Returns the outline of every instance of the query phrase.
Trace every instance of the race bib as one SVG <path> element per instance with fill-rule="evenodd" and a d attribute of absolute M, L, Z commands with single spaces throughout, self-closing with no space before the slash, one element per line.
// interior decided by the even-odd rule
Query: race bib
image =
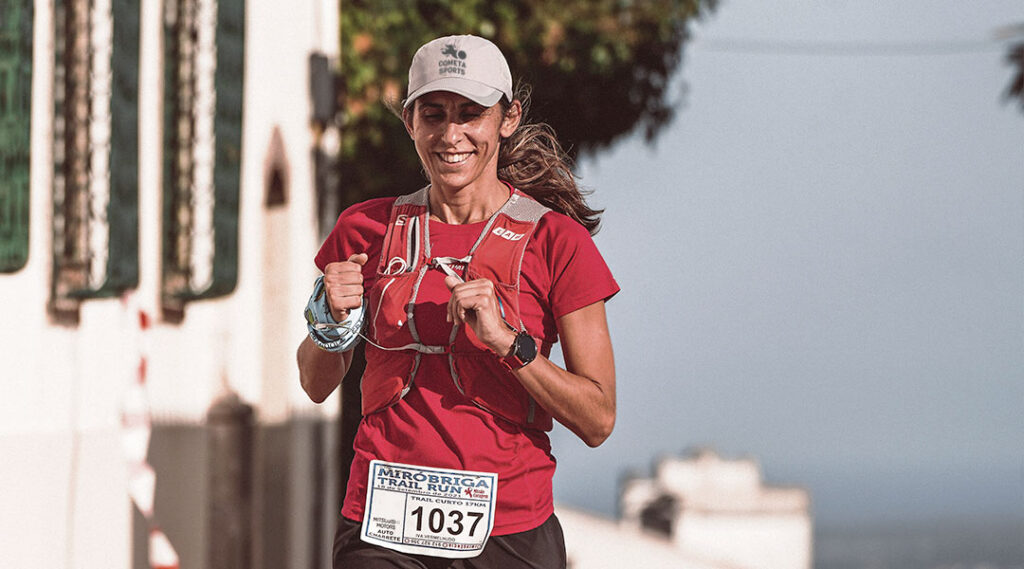
<path fill-rule="evenodd" d="M 480 554 L 493 528 L 497 481 L 497 473 L 476 472 L 423 467 L 373 460 L 370 464 L 367 498 L 361 533 L 362 541 L 406 553 L 452 558 L 470 558 Z"/>

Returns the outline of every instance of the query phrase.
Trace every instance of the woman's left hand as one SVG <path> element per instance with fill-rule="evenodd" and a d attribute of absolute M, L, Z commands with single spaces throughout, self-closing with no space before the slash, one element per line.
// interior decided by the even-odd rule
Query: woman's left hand
<path fill-rule="evenodd" d="M 487 279 L 478 279 L 464 283 L 452 275 L 445 278 L 446 285 L 452 293 L 448 306 L 447 321 L 459 324 L 468 324 L 479 340 L 500 356 L 505 357 L 510 350 L 515 338 L 516 334 L 502 319 L 500 306 L 493 282 Z"/>

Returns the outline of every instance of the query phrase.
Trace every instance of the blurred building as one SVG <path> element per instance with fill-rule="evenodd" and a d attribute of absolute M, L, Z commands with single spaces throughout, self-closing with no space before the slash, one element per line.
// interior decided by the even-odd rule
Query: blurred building
<path fill-rule="evenodd" d="M 684 563 L 699 563 L 695 567 L 718 567 L 734 569 L 810 569 L 812 564 L 812 525 L 808 493 L 802 489 L 764 486 L 759 465 L 752 459 L 731 460 L 722 458 L 710 450 L 702 450 L 687 457 L 668 457 L 657 462 L 653 478 L 633 478 L 625 480 L 620 497 L 621 532 L 641 532 L 649 537 L 658 536 L 677 551 L 681 560 L 678 567 L 690 567 Z M 648 564 L 638 560 L 637 567 L 669 567 L 663 564 Z M 580 563 L 578 569 L 598 568 L 606 565 Z M 600 550 L 600 542 L 589 549 Z M 635 554 L 642 557 L 644 550 L 638 549 Z"/>
<path fill-rule="evenodd" d="M 626 567 L 641 567 L 645 569 L 737 569 L 737 566 L 715 563 L 690 554 L 680 549 L 664 535 L 590 513 L 563 506 L 556 506 L 556 513 L 564 530 L 567 555 L 567 569 L 620 569 Z"/>
<path fill-rule="evenodd" d="M 335 428 L 337 399 L 315 407 L 299 389 L 294 350 L 306 331 L 301 314 L 317 271 L 311 260 L 320 242 L 331 183 L 330 166 L 338 141 L 331 65 L 338 48 L 338 1 L 246 2 L 242 0 L 9 0 L 0 19 L 0 378 L 0 558 L 4 567 L 123 569 L 147 566 L 149 528 L 160 525 L 185 567 L 203 569 L 214 555 L 232 554 L 247 558 L 246 568 L 326 567 L 337 513 Z M 221 524 L 220 495 L 253 521 L 238 527 Z M 148 471 L 156 474 L 151 518 L 130 503 L 129 491 L 145 502 Z M 252 464 L 245 473 L 230 470 L 236 464 Z M 136 463 L 145 457 L 153 471 Z"/>

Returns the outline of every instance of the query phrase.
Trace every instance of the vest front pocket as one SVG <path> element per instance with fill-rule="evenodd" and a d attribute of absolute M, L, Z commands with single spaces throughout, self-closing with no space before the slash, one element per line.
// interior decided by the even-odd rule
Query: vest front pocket
<path fill-rule="evenodd" d="M 399 401 L 411 384 L 418 362 L 418 354 L 407 350 L 387 351 L 368 344 L 365 349 L 367 365 L 361 382 L 362 396 L 362 414 L 366 415 L 387 408 Z"/>
<path fill-rule="evenodd" d="M 368 328 L 375 342 L 387 348 L 403 346 L 414 341 L 408 326 L 408 316 L 409 304 L 418 281 L 418 272 L 397 275 L 380 275 L 368 294 L 371 316 Z"/>

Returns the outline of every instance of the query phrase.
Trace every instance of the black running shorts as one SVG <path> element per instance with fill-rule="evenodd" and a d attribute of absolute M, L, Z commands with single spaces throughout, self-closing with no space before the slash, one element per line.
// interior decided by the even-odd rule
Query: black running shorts
<path fill-rule="evenodd" d="M 450 559 L 401 553 L 361 541 L 359 537 L 361 524 L 341 517 L 334 542 L 333 569 L 566 569 L 566 554 L 562 529 L 555 515 L 551 515 L 541 526 L 534 529 L 514 534 L 490 537 L 483 551 L 479 556 L 468 559 Z"/>

